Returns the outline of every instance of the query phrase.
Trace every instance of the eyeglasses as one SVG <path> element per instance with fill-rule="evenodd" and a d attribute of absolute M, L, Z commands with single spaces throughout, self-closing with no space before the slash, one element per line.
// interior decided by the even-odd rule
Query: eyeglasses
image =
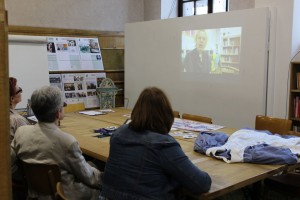
<path fill-rule="evenodd" d="M 16 90 L 16 95 L 23 92 L 22 88 L 20 86 L 17 92 Z"/>

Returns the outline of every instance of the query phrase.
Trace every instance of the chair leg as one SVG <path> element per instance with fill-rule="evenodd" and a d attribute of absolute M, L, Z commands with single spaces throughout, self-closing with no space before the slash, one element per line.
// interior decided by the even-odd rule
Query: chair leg
<path fill-rule="evenodd" d="M 261 199 L 262 193 L 262 183 L 263 182 L 259 181 L 252 184 L 253 193 L 252 194 L 252 199 Z"/>
<path fill-rule="evenodd" d="M 27 196 L 27 185 L 24 183 L 23 182 L 17 183 L 13 180 L 12 181 L 12 194 L 13 200 L 26 200 Z"/>

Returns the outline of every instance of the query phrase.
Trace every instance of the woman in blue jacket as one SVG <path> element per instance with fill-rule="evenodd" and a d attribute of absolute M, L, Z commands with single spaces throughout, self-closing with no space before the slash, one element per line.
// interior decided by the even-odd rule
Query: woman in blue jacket
<path fill-rule="evenodd" d="M 198 194 L 209 191 L 211 184 L 211 178 L 206 172 L 202 171 L 189 160 L 182 150 L 179 144 L 173 137 L 168 134 L 170 130 L 174 120 L 172 108 L 168 99 L 161 89 L 154 87 L 150 87 L 143 90 L 138 99 L 133 109 L 131 116 L 132 121 L 128 124 L 122 126 L 117 130 L 113 134 L 110 141 L 110 152 L 103 177 L 103 195 L 108 198 L 113 200 L 158 199 L 166 199 L 170 200 L 184 197 L 180 192 L 182 188 L 193 194 Z"/>

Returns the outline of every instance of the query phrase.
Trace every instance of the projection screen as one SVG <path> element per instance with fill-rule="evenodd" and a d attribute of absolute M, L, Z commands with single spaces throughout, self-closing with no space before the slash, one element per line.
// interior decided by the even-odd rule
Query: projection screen
<path fill-rule="evenodd" d="M 220 13 L 143 22 L 127 24 L 125 28 L 125 97 L 129 99 L 129 108 L 133 107 L 140 93 L 145 87 L 156 86 L 164 90 L 169 97 L 173 108 L 181 113 L 189 113 L 207 116 L 213 118 L 213 123 L 230 127 L 240 128 L 245 127 L 254 127 L 255 116 L 266 112 L 266 101 L 269 25 L 269 8 L 260 8 Z"/>

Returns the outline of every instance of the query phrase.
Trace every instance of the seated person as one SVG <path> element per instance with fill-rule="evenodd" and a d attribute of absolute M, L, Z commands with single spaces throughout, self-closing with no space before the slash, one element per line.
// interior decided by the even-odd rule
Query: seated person
<path fill-rule="evenodd" d="M 21 102 L 22 100 L 22 92 L 23 92 L 22 88 L 18 86 L 17 81 L 17 79 L 13 77 L 10 77 L 9 79 L 9 83 L 10 101 L 10 142 L 13 140 L 15 133 L 18 127 L 25 125 L 29 125 L 30 124 L 29 121 L 19 114 L 15 109 L 17 104 Z"/>
<path fill-rule="evenodd" d="M 65 195 L 69 199 L 98 199 L 100 194 L 100 178 L 101 172 L 97 169 L 89 165 L 84 158 L 76 140 L 73 136 L 60 130 L 57 125 L 59 120 L 63 119 L 64 115 L 62 95 L 60 89 L 56 87 L 45 86 L 34 91 L 31 97 L 31 107 L 35 115 L 38 120 L 38 124 L 23 126 L 16 131 L 14 139 L 11 144 L 12 160 L 12 164 L 16 165 L 18 159 L 30 163 L 46 163 L 59 165 L 61 173 L 62 185 Z M 29 197 L 47 198 L 47 196 L 38 196 L 32 189 L 29 193 Z"/>
<path fill-rule="evenodd" d="M 179 192 L 182 188 L 193 194 L 198 194 L 209 191 L 211 184 L 211 178 L 206 172 L 202 171 L 192 163 L 182 150 L 179 144 L 173 137 L 168 134 L 174 121 L 173 111 L 168 99 L 163 91 L 155 87 L 151 87 L 143 90 L 138 99 L 133 109 L 131 116 L 132 121 L 128 124 L 123 125 L 112 134 L 110 142 L 110 152 L 103 176 L 103 186 L 102 195 L 109 199 L 118 200 L 145 199 L 166 199 L 170 200 L 178 198 L 178 195 L 184 195 Z"/>

